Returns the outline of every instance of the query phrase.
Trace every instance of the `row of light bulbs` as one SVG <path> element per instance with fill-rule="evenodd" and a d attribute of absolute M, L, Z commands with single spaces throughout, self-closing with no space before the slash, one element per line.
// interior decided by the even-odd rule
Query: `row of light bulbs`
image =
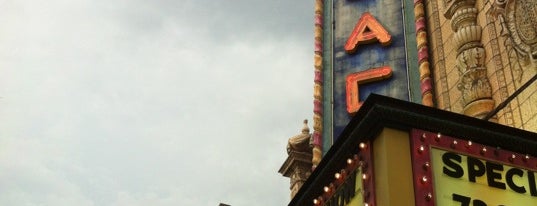
<path fill-rule="evenodd" d="M 363 172 L 367 166 L 367 163 L 360 159 L 357 154 L 353 156 L 355 157 L 346 159 L 347 166 L 346 169 L 342 169 L 341 171 L 334 174 L 335 182 L 323 187 L 324 194 L 313 200 L 313 204 L 316 206 L 324 205 L 324 200 L 330 199 L 337 188 L 337 187 L 341 186 L 347 177 L 347 174 L 351 174 L 355 170 L 360 168 Z M 359 145 L 360 152 L 364 152 L 368 147 L 367 143 L 362 142 Z M 363 173 L 361 177 L 364 182 L 370 177 L 367 173 Z M 364 203 L 365 206 L 369 206 L 369 203 L 365 202 Z"/>

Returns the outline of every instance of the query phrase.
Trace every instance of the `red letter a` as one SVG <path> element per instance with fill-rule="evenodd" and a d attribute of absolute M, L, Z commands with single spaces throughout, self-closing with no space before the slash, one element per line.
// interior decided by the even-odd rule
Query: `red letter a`
<path fill-rule="evenodd" d="M 365 44 L 372 43 L 378 41 L 385 46 L 389 45 L 391 42 L 391 36 L 373 16 L 369 12 L 365 12 L 360 18 L 353 30 L 350 36 L 345 45 L 345 50 L 349 53 L 354 53 L 356 50 L 359 44 Z"/>

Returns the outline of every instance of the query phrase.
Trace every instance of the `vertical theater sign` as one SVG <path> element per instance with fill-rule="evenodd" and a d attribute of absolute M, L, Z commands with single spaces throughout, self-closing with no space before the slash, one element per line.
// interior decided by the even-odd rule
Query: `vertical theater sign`
<path fill-rule="evenodd" d="M 409 79 L 413 76 L 419 77 L 417 66 L 418 61 L 414 17 L 414 13 L 412 9 L 413 1 L 404 0 L 400 1 L 344 0 L 335 0 L 331 1 L 324 1 L 325 10 L 322 17 L 324 25 L 322 48 L 323 75 L 322 112 L 323 123 L 322 136 L 324 148 L 329 148 L 339 135 L 355 113 L 359 110 L 362 103 L 371 93 L 379 94 L 407 101 L 419 102 L 420 90 L 419 79 Z M 410 76 L 409 73 L 417 73 Z"/>
<path fill-rule="evenodd" d="M 353 30 L 344 47 L 346 52 L 350 54 L 355 53 L 359 45 L 378 42 L 387 47 L 391 42 L 391 36 L 373 16 L 369 12 L 365 12 L 360 18 Z M 371 82 L 379 81 L 391 77 L 393 72 L 390 66 L 384 66 L 377 68 L 371 68 L 361 71 L 353 73 L 347 75 L 346 80 L 346 105 L 348 114 L 353 114 L 357 112 L 361 105 L 359 91 L 359 85 Z"/>

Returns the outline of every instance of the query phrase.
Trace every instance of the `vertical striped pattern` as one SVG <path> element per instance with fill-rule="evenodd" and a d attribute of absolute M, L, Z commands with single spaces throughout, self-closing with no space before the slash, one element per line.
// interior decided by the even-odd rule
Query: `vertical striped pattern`
<path fill-rule="evenodd" d="M 414 10 L 416 29 L 416 35 L 417 41 L 418 57 L 420 77 L 420 82 L 422 98 L 422 104 L 428 106 L 434 106 L 432 90 L 432 83 L 429 60 L 428 57 L 429 54 L 428 49 L 425 14 L 423 0 L 414 0 Z"/>
<path fill-rule="evenodd" d="M 323 0 L 315 0 L 315 14 L 314 21 L 315 19 L 314 40 L 314 66 L 315 70 L 314 85 L 314 97 L 313 138 L 313 155 L 312 159 L 313 169 L 318 165 L 322 157 L 322 133 L 323 117 L 322 119 L 323 111 L 323 73 L 323 58 L 322 54 L 323 50 L 323 7 L 324 5 Z"/>

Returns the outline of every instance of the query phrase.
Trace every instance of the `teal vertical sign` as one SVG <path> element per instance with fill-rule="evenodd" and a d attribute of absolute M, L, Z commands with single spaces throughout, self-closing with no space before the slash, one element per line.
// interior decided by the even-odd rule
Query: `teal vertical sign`
<path fill-rule="evenodd" d="M 360 102 L 365 100 L 369 94 L 374 93 L 409 101 L 420 102 L 419 75 L 417 65 L 417 49 L 414 22 L 413 1 L 409 0 L 325 0 L 324 6 L 323 57 L 323 74 L 324 78 L 323 91 L 323 146 L 325 153 L 349 122 L 355 109 L 359 108 Z M 385 32 L 390 36 L 390 41 L 386 42 Z"/>

